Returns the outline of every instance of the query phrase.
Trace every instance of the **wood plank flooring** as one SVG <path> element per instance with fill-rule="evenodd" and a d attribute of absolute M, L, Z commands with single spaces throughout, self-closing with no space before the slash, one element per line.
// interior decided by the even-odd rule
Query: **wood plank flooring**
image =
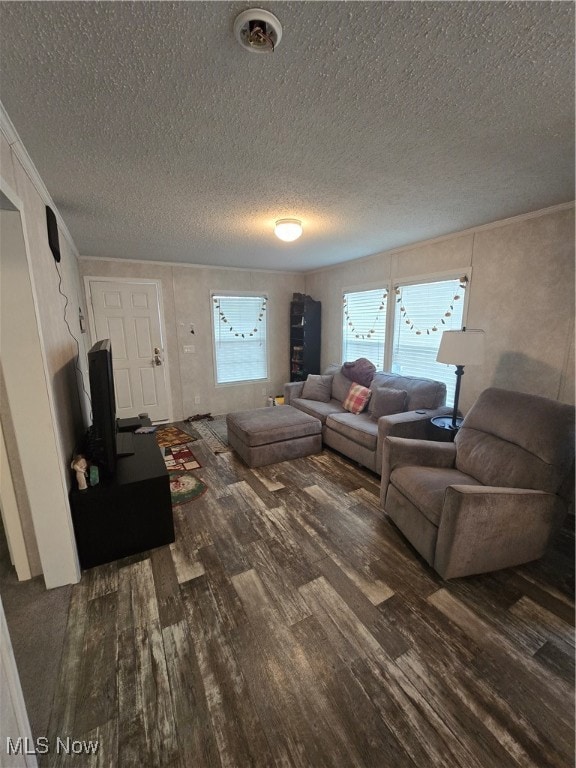
<path fill-rule="evenodd" d="M 574 636 L 573 563 L 563 554 L 552 550 L 542 561 L 497 573 L 444 583 L 417 555 L 378 508 L 379 479 L 331 452 L 250 471 L 233 453 L 214 455 L 202 439 L 194 443 L 194 453 L 203 466 L 195 472 L 210 486 L 205 496 L 175 509 L 176 541 L 173 545 L 87 571 L 73 590 L 59 684 L 52 712 L 49 739 L 99 740 L 96 755 L 49 754 L 40 758 L 42 766 L 147 768 L 346 767 L 403 768 L 567 768 L 574 765 Z"/>

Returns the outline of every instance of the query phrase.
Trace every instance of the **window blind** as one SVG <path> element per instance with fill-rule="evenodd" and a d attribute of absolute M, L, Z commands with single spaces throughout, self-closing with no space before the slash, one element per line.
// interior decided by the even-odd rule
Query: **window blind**
<path fill-rule="evenodd" d="M 396 303 L 395 310 L 392 361 L 392 372 L 400 374 L 430 378 L 444 382 L 447 388 L 447 405 L 453 404 L 456 381 L 455 366 L 438 363 L 436 358 L 443 330 L 459 330 L 462 326 L 464 298 L 464 289 L 460 288 L 460 279 L 443 280 L 443 281 L 401 286 L 400 302 Z"/>
<path fill-rule="evenodd" d="M 387 289 L 382 288 L 354 292 L 345 292 L 343 299 L 343 337 L 342 362 L 352 361 L 362 357 L 366 358 L 374 364 L 378 370 L 383 370 L 386 321 L 387 295 Z"/>
<path fill-rule="evenodd" d="M 216 380 L 217 384 L 245 381 L 267 379 L 267 347 L 266 296 L 227 296 L 215 294 L 212 297 Z"/>

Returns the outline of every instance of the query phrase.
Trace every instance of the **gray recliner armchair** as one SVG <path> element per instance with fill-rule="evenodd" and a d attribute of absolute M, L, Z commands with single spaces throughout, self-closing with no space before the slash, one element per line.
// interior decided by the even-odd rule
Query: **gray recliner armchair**
<path fill-rule="evenodd" d="M 573 493 L 575 407 L 545 398 L 491 387 L 484 391 L 468 413 L 452 444 L 392 437 L 386 437 L 382 453 L 381 503 L 387 515 L 428 563 L 445 579 L 498 570 L 542 557 L 551 537 L 562 523 Z"/>

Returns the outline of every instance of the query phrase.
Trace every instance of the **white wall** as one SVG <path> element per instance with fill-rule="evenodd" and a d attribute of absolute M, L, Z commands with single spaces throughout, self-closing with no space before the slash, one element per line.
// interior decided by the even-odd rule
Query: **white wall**
<path fill-rule="evenodd" d="M 17 281 L 17 288 L 28 303 L 25 315 L 29 337 L 35 325 L 40 350 L 43 386 L 28 398 L 30 415 L 41 398 L 46 395 L 48 412 L 35 419 L 32 415 L 23 423 L 11 410 L 11 402 L 1 404 L 4 431 L 19 508 L 25 517 L 28 504 L 33 526 L 25 526 L 32 576 L 42 570 L 47 586 L 53 587 L 78 581 L 79 571 L 67 493 L 72 480 L 69 462 L 75 445 L 84 430 L 83 399 L 80 395 L 75 368 L 77 348 L 65 322 L 65 300 L 59 289 L 60 278 L 48 244 L 45 207 L 47 202 L 54 206 L 29 160 L 23 147 L 3 115 L 0 134 L 0 160 L 2 192 L 8 190 L 18 201 L 23 229 L 24 249 L 23 259 L 16 263 L 2 260 L 3 296 L 12 298 L 10 285 L 5 279 Z M 60 234 L 62 260 L 60 264 L 61 290 L 69 299 L 66 319 L 81 346 L 80 365 L 85 365 L 84 345 L 78 326 L 78 306 L 84 307 L 74 246 Z M 52 467 L 50 481 L 44 484 L 44 495 L 37 493 L 26 476 L 27 468 L 19 465 L 25 458 L 19 454 L 23 444 L 36 444 L 35 466 Z M 15 318 L 20 305 L 16 304 L 11 312 L 3 310 L 5 327 L 9 325 L 6 337 L 18 341 L 19 323 Z M 25 384 L 26 370 L 20 372 L 22 388 Z M 21 346 L 26 342 L 22 335 Z"/>
<path fill-rule="evenodd" d="M 465 413 L 483 389 L 494 386 L 541 395 L 570 403 L 574 403 L 574 206 L 561 206 L 549 210 L 479 228 L 443 239 L 423 243 L 307 274 L 305 291 L 322 303 L 322 366 L 341 360 L 342 293 L 344 289 L 390 280 L 392 284 L 397 280 L 431 273 L 472 268 L 472 277 L 468 292 L 468 327 L 485 329 L 488 355 L 484 365 L 465 368 L 460 405 Z"/>
<path fill-rule="evenodd" d="M 83 258 L 79 261 L 83 276 L 111 278 L 155 279 L 161 282 L 166 332 L 166 358 L 168 363 L 173 413 L 173 418 L 177 421 L 197 413 L 223 414 L 230 411 L 261 407 L 266 404 L 266 395 L 283 393 L 283 384 L 289 379 L 289 307 L 293 292 L 303 292 L 305 279 L 303 274 L 256 271 L 177 265 L 164 265 L 147 262 Z M 269 297 L 267 318 L 270 356 L 269 381 L 215 386 L 211 320 L 210 291 L 264 291 Z M 197 351 L 192 354 L 183 352 L 184 345 L 194 345 Z M 191 336 L 189 328 L 191 322 L 195 327 L 195 333 Z"/>

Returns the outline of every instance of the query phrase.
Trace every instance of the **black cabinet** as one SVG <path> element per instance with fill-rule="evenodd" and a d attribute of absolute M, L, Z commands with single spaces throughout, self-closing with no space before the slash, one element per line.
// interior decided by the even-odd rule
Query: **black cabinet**
<path fill-rule="evenodd" d="M 290 381 L 298 381 L 305 380 L 308 374 L 320 374 L 321 319 L 321 303 L 304 294 L 293 294 L 293 298 L 290 308 Z"/>
<path fill-rule="evenodd" d="M 175 540 L 169 478 L 162 454 L 153 434 L 134 434 L 134 454 L 118 458 L 116 475 L 113 481 L 96 485 L 82 491 L 74 489 L 70 492 L 71 511 L 81 568 L 88 568 L 171 543 Z"/>

